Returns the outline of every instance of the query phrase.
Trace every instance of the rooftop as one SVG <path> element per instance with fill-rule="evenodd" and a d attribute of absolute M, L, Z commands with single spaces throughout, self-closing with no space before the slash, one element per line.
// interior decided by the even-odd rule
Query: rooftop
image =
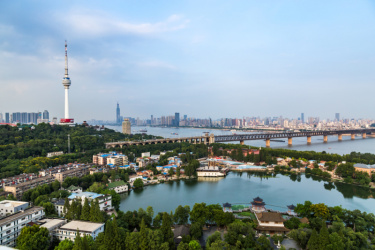
<path fill-rule="evenodd" d="M 38 212 L 44 210 L 44 208 L 42 207 L 33 207 L 26 209 L 17 213 L 7 216 L 0 220 L 0 227 L 1 227 L 13 221 L 24 217 L 33 213 Z"/>
<path fill-rule="evenodd" d="M 103 224 L 105 223 L 95 223 L 93 222 L 81 221 L 74 220 L 60 227 L 61 230 L 66 230 L 77 231 L 78 228 L 80 232 L 92 232 L 105 225 Z"/>
<path fill-rule="evenodd" d="M 121 180 L 122 181 L 117 181 L 109 183 L 108 186 L 109 189 L 114 188 L 120 186 L 126 185 L 126 184 L 125 182 Z"/>
<path fill-rule="evenodd" d="M 14 207 L 26 204 L 28 204 L 28 202 L 17 201 L 9 200 L 4 200 L 0 202 L 0 205 L 4 205 L 6 207 Z"/>
<path fill-rule="evenodd" d="M 103 196 L 102 194 L 98 194 L 93 192 L 82 192 L 80 193 L 73 193 L 67 198 L 70 199 L 80 198 L 84 199 L 85 198 L 89 198 L 93 199 Z"/>
<path fill-rule="evenodd" d="M 256 215 L 260 221 L 275 222 L 284 222 L 285 220 L 286 219 L 282 218 L 281 214 L 276 212 L 261 212 L 263 213 L 256 214 Z"/>
<path fill-rule="evenodd" d="M 66 222 L 66 220 L 64 219 L 42 219 L 44 220 L 39 220 L 38 223 L 41 227 L 45 227 L 49 231 L 53 230 L 53 229 L 62 224 L 65 224 Z"/>

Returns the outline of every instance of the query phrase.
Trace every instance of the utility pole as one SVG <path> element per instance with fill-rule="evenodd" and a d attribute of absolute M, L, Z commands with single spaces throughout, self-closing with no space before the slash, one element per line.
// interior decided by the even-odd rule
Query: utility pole
<path fill-rule="evenodd" d="M 70 134 L 68 134 L 68 154 L 70 154 Z"/>

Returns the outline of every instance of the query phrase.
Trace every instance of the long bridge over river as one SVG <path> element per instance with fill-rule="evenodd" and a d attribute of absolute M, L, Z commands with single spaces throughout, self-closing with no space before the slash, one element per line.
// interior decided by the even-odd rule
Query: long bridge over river
<path fill-rule="evenodd" d="M 205 144 L 220 143 L 227 142 L 238 141 L 243 145 L 245 140 L 266 140 L 266 146 L 270 147 L 271 138 L 272 139 L 288 138 L 288 145 L 292 145 L 292 141 L 293 137 L 307 137 L 307 144 L 311 144 L 311 136 L 323 136 L 323 141 L 328 143 L 328 135 L 338 135 L 338 140 L 341 141 L 343 136 L 351 136 L 351 139 L 354 141 L 356 134 L 361 134 L 364 140 L 368 134 L 375 134 L 375 128 L 373 129 L 340 130 L 313 131 L 297 132 L 281 132 L 253 134 L 244 134 L 222 135 L 206 134 L 202 136 L 188 137 L 174 138 L 154 139 L 139 141 L 123 141 L 106 143 L 106 148 L 110 148 L 127 146 L 136 145 L 144 145 L 164 143 L 177 143 L 186 142 L 194 144 L 202 143 Z"/>

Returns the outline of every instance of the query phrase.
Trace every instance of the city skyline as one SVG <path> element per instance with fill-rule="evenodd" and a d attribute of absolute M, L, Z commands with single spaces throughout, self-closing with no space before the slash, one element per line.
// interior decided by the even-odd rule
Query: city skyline
<path fill-rule="evenodd" d="M 298 117 L 302 111 L 306 117 L 331 117 L 336 113 L 348 118 L 374 118 L 372 111 L 375 74 L 372 69 L 375 57 L 372 45 L 375 41 L 375 4 L 370 1 L 334 1 L 327 3 L 288 1 L 274 1 L 267 3 L 255 1 L 240 1 L 236 5 L 222 1 L 213 4 L 196 1 L 184 2 L 163 1 L 147 4 L 117 1 L 107 3 L 92 1 L 89 6 L 83 1 L 41 4 L 22 1 L 3 3 L 0 12 L 0 80 L 2 84 L 1 113 L 47 109 L 58 118 L 64 117 L 64 94 L 61 90 L 61 78 L 63 74 L 64 60 L 62 45 L 65 39 L 69 41 L 69 72 L 74 81 L 74 87 L 70 93 L 70 112 L 77 122 L 92 119 L 113 120 L 113 107 L 118 102 L 122 104 L 122 116 L 127 117 L 145 117 L 179 113 L 215 119 L 224 117 L 269 116 Z"/>

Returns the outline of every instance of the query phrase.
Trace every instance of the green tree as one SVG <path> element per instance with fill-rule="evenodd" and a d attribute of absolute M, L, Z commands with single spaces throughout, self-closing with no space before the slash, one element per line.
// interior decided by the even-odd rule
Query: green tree
<path fill-rule="evenodd" d="M 332 250 L 340 250 L 345 249 L 345 245 L 342 238 L 337 232 L 333 232 L 333 233 L 329 235 L 329 238 L 330 244 L 327 245 L 325 249 Z"/>
<path fill-rule="evenodd" d="M 82 210 L 81 216 L 81 220 L 88 221 L 90 220 L 90 206 L 87 198 L 85 196 L 84 204 Z"/>
<path fill-rule="evenodd" d="M 74 244 L 71 240 L 67 239 L 66 239 L 62 241 L 61 241 L 57 247 L 55 247 L 55 250 L 72 250 L 74 245 Z"/>
<path fill-rule="evenodd" d="M 175 210 L 174 217 L 174 222 L 179 225 L 183 225 L 188 223 L 189 215 L 190 211 L 190 207 L 187 205 L 183 207 L 184 206 L 179 205 Z"/>
<path fill-rule="evenodd" d="M 329 233 L 325 222 L 323 222 L 322 225 L 321 230 L 320 228 L 319 239 L 320 249 L 323 249 L 327 247 L 330 243 Z"/>
<path fill-rule="evenodd" d="M 34 225 L 30 227 L 23 227 L 20 234 L 16 240 L 17 244 L 17 248 L 23 250 L 33 250 L 42 249 L 47 250 L 49 246 L 50 242 L 50 237 L 47 228 L 41 227 L 38 225 Z"/>
<path fill-rule="evenodd" d="M 54 181 L 51 185 L 54 191 L 58 191 L 60 188 L 60 183 L 57 179 L 56 181 Z"/>
<path fill-rule="evenodd" d="M 97 200 L 98 199 L 95 199 L 91 201 L 90 214 L 90 221 L 93 222 L 103 222 L 103 216 L 100 210 L 99 203 Z"/>
<path fill-rule="evenodd" d="M 133 185 L 135 189 L 142 188 L 143 188 L 144 184 L 142 179 L 140 178 L 139 178 L 135 180 L 133 184 Z"/>
<path fill-rule="evenodd" d="M 74 243 L 73 250 L 81 250 L 81 249 L 83 250 L 83 246 L 82 241 L 79 230 L 77 229 L 76 235 Z"/>
<path fill-rule="evenodd" d="M 319 250 L 320 248 L 320 246 L 319 237 L 317 232 L 314 228 L 313 230 L 309 240 L 307 244 L 308 249 L 315 249 Z"/>
<path fill-rule="evenodd" d="M 140 246 L 138 246 L 142 249 L 150 249 L 150 247 L 148 233 L 144 219 L 142 219 L 140 226 Z"/>
<path fill-rule="evenodd" d="M 202 228 L 202 224 L 199 223 L 201 222 L 195 222 L 191 224 L 190 230 L 190 234 L 193 239 L 200 239 L 202 236 L 203 232 Z"/>
<path fill-rule="evenodd" d="M 70 199 L 66 198 L 65 199 L 63 210 L 64 215 L 66 215 L 68 212 L 70 208 L 70 205 L 69 200 Z"/>
<path fill-rule="evenodd" d="M 169 245 L 172 249 L 174 245 L 174 241 L 173 239 L 174 235 L 171 229 L 171 219 L 168 213 L 164 213 L 163 216 L 162 220 L 162 224 L 160 228 L 162 235 L 163 242 L 168 242 Z"/>
<path fill-rule="evenodd" d="M 198 222 L 202 225 L 204 225 L 208 219 L 210 214 L 209 215 L 209 210 L 206 205 L 205 203 L 195 203 L 191 212 L 190 213 L 190 218 L 191 222 Z"/>
<path fill-rule="evenodd" d="M 198 250 L 202 249 L 198 241 L 194 240 L 191 240 L 189 243 L 189 250 Z"/>

